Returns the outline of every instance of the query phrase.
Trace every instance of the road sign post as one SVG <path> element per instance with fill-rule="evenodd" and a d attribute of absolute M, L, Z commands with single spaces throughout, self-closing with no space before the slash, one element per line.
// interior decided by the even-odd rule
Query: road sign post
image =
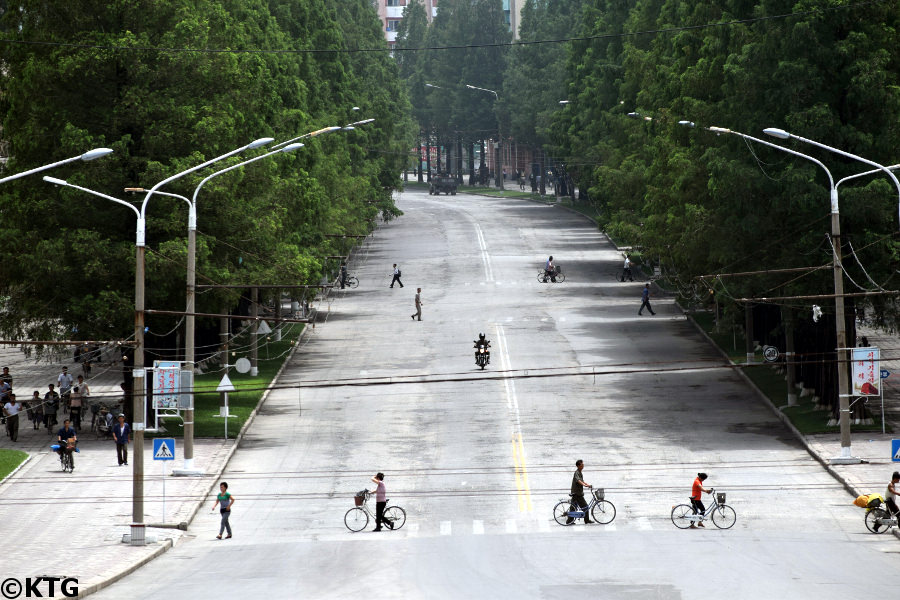
<path fill-rule="evenodd" d="M 166 513 L 166 495 L 165 491 L 166 471 L 166 461 L 174 461 L 175 455 L 175 442 L 174 438 L 155 438 L 153 441 L 153 459 L 156 461 L 161 461 L 163 471 L 162 486 L 162 522 L 165 523 Z"/>
<path fill-rule="evenodd" d="M 900 439 L 892 439 L 892 462 L 900 462 Z"/>

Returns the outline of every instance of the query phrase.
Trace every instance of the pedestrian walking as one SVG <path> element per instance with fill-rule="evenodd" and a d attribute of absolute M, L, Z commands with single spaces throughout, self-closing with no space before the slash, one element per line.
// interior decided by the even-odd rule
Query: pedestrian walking
<path fill-rule="evenodd" d="M 642 303 L 640 308 L 638 314 L 641 315 L 644 308 L 647 308 L 651 315 L 657 314 L 653 311 L 649 301 L 650 293 L 650 284 L 646 283 L 642 291 Z"/>
<path fill-rule="evenodd" d="M 377 532 L 382 530 L 382 522 L 390 529 L 394 529 L 392 523 L 384 519 L 384 512 L 386 505 L 386 489 L 383 482 L 384 474 L 379 472 L 370 480 L 377 485 L 374 491 L 376 503 L 375 529 L 373 531 Z"/>
<path fill-rule="evenodd" d="M 16 442 L 17 440 L 19 420 L 19 414 L 23 409 L 21 403 L 17 402 L 16 397 L 14 393 L 9 393 L 7 397 L 7 401 L 3 406 L 3 413 L 6 419 L 6 423 L 7 431 L 11 441 Z"/>
<path fill-rule="evenodd" d="M 415 296 L 415 304 L 416 312 L 411 315 L 411 318 L 414 320 L 418 319 L 418 321 L 421 321 L 421 308 L 422 304 L 420 294 L 421 296 L 421 288 L 417 288 L 417 292 Z"/>
<path fill-rule="evenodd" d="M 40 392 L 35 389 L 30 403 L 31 417 L 34 430 L 39 430 L 40 425 L 44 420 L 43 402 L 40 396 Z"/>
<path fill-rule="evenodd" d="M 634 281 L 632 273 L 630 257 L 626 254 L 625 256 L 623 268 L 623 272 L 621 277 L 621 281 L 624 282 L 627 277 L 629 281 Z"/>
<path fill-rule="evenodd" d="M 125 414 L 118 414 L 118 422 L 112 427 L 113 436 L 116 446 L 118 466 L 128 465 L 128 444 L 130 440 L 131 430 L 129 424 L 125 422 Z"/>
<path fill-rule="evenodd" d="M 71 374 L 68 373 L 68 368 L 64 365 L 61 372 L 58 376 L 57 385 L 60 394 L 64 397 L 70 394 L 74 379 Z"/>
<path fill-rule="evenodd" d="M 346 282 L 348 274 L 347 271 L 347 267 L 346 262 L 342 261 L 340 267 L 340 285 L 341 289 L 345 289 Z"/>
<path fill-rule="evenodd" d="M 222 533 L 227 530 L 226 540 L 232 537 L 232 531 L 229 523 L 229 519 L 232 505 L 234 504 L 235 500 L 231 494 L 227 492 L 228 485 L 225 481 L 220 484 L 220 493 L 219 493 L 212 509 L 213 513 L 217 505 L 220 507 L 221 522 L 219 535 L 216 536 L 216 539 L 222 539 Z"/>
<path fill-rule="evenodd" d="M 590 520 L 588 513 L 588 504 L 585 499 L 584 494 L 584 487 L 591 488 L 592 486 L 584 481 L 582 472 L 584 465 L 583 460 L 579 459 L 575 462 L 576 467 L 571 486 L 571 498 L 570 511 L 584 510 L 584 520 L 585 524 L 590 524 L 594 522 Z M 566 520 L 566 525 L 574 523 L 574 518 L 570 517 Z"/>
<path fill-rule="evenodd" d="M 44 420 L 46 429 L 50 432 L 52 427 L 58 424 L 57 413 L 60 401 L 60 397 L 54 388 L 54 384 L 48 384 L 49 391 L 44 396 Z"/>
<path fill-rule="evenodd" d="M 396 263 L 393 266 L 393 278 L 391 283 L 389 287 L 393 288 L 395 283 L 399 284 L 402 289 L 404 286 L 401 281 L 401 271 Z"/>

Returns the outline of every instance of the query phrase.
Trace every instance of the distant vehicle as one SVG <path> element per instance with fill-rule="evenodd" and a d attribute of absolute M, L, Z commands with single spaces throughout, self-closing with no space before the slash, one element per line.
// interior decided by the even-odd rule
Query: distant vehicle
<path fill-rule="evenodd" d="M 438 195 L 441 193 L 456 195 L 457 191 L 458 183 L 455 177 L 449 174 L 439 174 L 432 177 L 430 182 L 429 191 L 429 195 Z"/>

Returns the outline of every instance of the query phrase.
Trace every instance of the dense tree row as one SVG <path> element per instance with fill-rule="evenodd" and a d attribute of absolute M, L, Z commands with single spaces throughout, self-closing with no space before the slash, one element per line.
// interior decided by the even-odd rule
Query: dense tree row
<path fill-rule="evenodd" d="M 323 127 L 374 117 L 374 124 L 306 140 L 306 147 L 293 154 L 277 155 L 213 180 L 199 193 L 198 283 L 301 283 L 319 280 L 325 256 L 348 250 L 333 234 L 365 234 L 380 211 L 387 217 L 397 214 L 390 197 L 412 141 L 408 99 L 387 52 L 326 52 L 330 50 L 384 47 L 380 23 L 368 0 L 138 0 L 130 2 L 22 0 L 1 14 L 0 115 L 11 158 L 4 173 L 10 174 L 106 145 L 116 151 L 109 158 L 56 169 L 51 175 L 121 198 L 125 187 L 150 186 L 173 174 L 266 135 L 281 141 Z M 119 338 L 132 329 L 135 216 L 126 209 L 80 192 L 55 188 L 33 176 L 0 186 L 0 296 L 3 302 L 0 325 L 5 334 L 43 339 L 77 330 L 78 338 Z M 183 310 L 186 242 L 186 206 L 179 200 L 155 197 L 148 210 L 147 307 Z M 225 294 L 207 293 L 198 298 L 200 312 L 219 312 L 236 301 Z M 164 188 L 188 196 L 210 168 Z M 224 167 L 262 152 L 263 148 L 219 164 Z"/>

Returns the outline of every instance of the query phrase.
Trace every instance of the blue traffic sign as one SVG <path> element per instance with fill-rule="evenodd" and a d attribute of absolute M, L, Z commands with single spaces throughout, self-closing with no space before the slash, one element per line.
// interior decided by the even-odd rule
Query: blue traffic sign
<path fill-rule="evenodd" d="M 886 369 L 881 369 L 880 372 L 880 379 L 884 379 L 888 378 L 891 374 L 891 372 Z"/>
<path fill-rule="evenodd" d="M 892 439 L 892 462 L 900 462 L 900 439 Z"/>
<path fill-rule="evenodd" d="M 175 440 L 172 438 L 155 438 L 153 441 L 153 460 L 175 460 Z"/>

